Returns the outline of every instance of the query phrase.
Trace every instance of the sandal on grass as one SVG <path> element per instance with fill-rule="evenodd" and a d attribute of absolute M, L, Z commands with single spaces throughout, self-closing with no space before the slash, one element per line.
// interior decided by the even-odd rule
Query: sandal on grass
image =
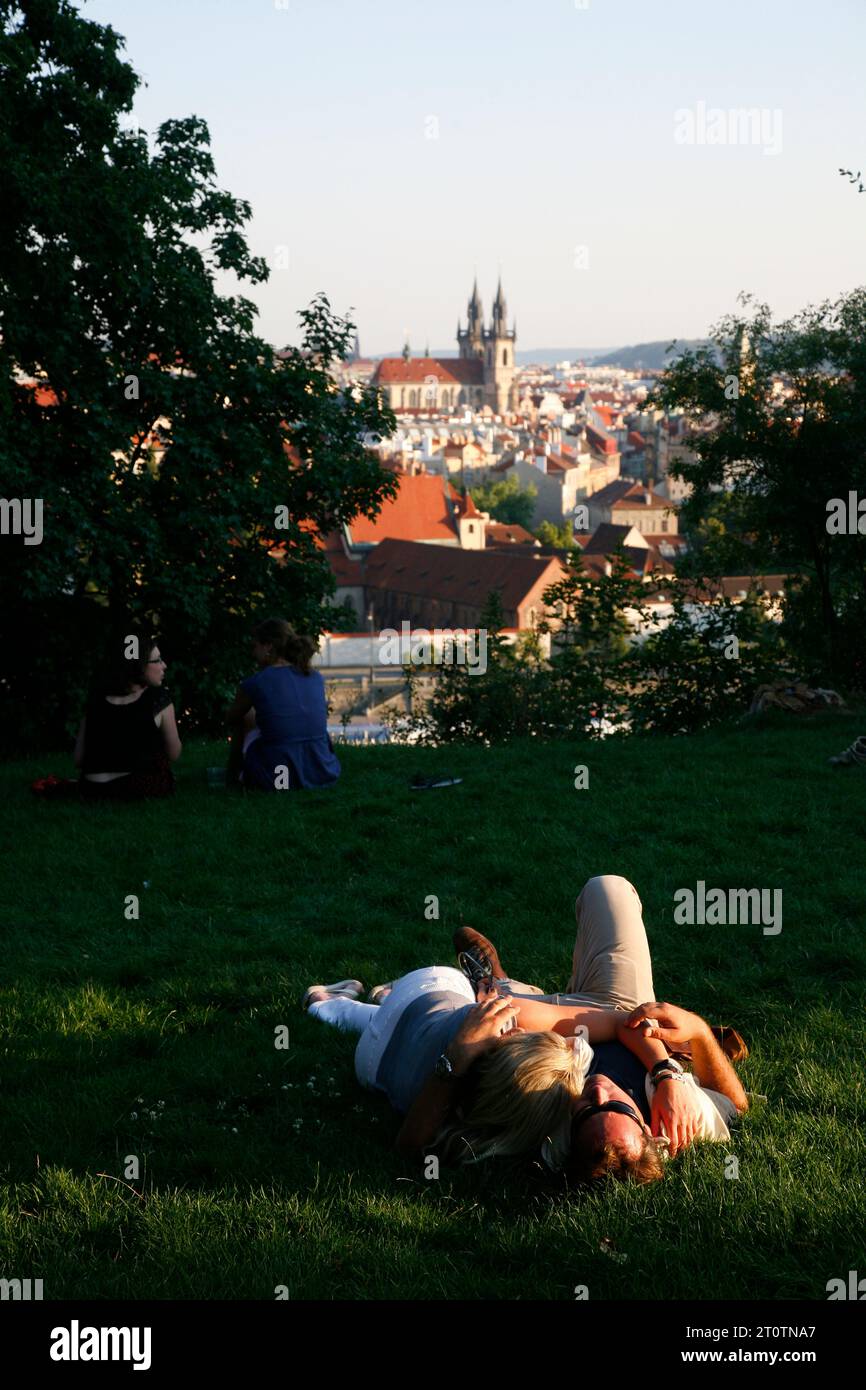
<path fill-rule="evenodd" d="M 363 983 L 356 979 L 347 979 L 328 985 L 317 984 L 309 987 L 304 993 L 301 1004 L 303 1010 L 307 1010 L 312 1002 L 311 997 L 314 991 L 325 990 L 330 996 L 351 999 L 358 999 L 364 989 Z"/>

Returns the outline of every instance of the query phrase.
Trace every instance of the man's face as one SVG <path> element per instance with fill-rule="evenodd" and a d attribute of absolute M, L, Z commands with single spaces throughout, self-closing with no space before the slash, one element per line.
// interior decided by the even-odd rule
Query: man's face
<path fill-rule="evenodd" d="M 595 1150 L 600 1148 L 606 1143 L 611 1143 L 623 1154 L 631 1153 L 637 1158 L 643 1147 L 645 1137 L 651 1134 L 632 1098 L 612 1081 L 601 1073 L 588 1077 L 580 1097 L 574 1103 L 573 1110 L 575 1117 L 592 1105 L 605 1104 L 610 1101 L 616 1101 L 628 1106 L 634 1117 L 616 1112 L 607 1112 L 592 1116 L 579 1127 L 579 1143 Z"/>

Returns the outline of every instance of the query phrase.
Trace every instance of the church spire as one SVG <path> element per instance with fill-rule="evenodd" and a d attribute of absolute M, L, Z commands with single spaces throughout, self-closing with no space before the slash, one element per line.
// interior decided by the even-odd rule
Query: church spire
<path fill-rule="evenodd" d="M 503 333 L 506 331 L 507 325 L 506 321 L 507 315 L 506 303 L 502 288 L 501 275 L 498 284 L 496 297 L 493 308 L 493 326 L 494 332 Z"/>
<path fill-rule="evenodd" d="M 483 320 L 483 311 L 477 285 L 477 275 L 473 284 L 473 291 L 468 306 L 469 329 L 471 333 L 474 328 L 480 327 Z"/>

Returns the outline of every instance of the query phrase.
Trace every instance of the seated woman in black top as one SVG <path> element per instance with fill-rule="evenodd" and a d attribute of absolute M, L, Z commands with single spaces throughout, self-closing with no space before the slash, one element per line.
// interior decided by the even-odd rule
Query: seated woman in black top
<path fill-rule="evenodd" d="M 171 695 L 162 688 L 166 665 L 154 640 L 126 637 L 120 654 L 94 688 L 77 735 L 74 755 L 75 765 L 82 770 L 81 791 L 87 799 L 135 799 L 170 795 L 174 789 L 174 778 L 170 765 L 182 752 Z M 139 653 L 135 656 L 125 656 L 126 649 Z"/>

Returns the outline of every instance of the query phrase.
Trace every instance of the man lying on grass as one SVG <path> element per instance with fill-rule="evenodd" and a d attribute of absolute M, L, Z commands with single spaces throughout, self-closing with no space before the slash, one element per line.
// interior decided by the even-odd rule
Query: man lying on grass
<path fill-rule="evenodd" d="M 731 1062 L 749 1055 L 740 1037 L 733 1029 L 714 1030 L 699 1016 L 669 1004 L 639 1002 L 655 998 L 650 955 L 639 895 L 625 878 L 607 874 L 589 880 L 576 901 L 577 926 L 571 975 L 566 994 L 539 997 L 536 987 L 508 979 L 491 941 L 466 927 L 455 933 L 454 943 L 471 975 L 494 979 L 498 993 L 521 999 L 527 992 L 544 1001 L 572 1007 L 581 1003 L 613 1007 L 619 1018 L 615 1041 L 596 1045 L 582 1094 L 574 1109 L 567 1171 L 576 1179 L 588 1181 L 606 1174 L 645 1182 L 661 1175 L 660 1142 L 664 1140 L 672 1157 L 696 1140 L 728 1141 L 728 1125 L 748 1108 L 748 1100 Z M 693 1068 L 686 1072 L 674 1052 Z"/>
<path fill-rule="evenodd" d="M 584 1181 L 607 1174 L 646 1182 L 662 1176 L 663 1139 L 674 1154 L 697 1138 L 729 1139 L 728 1122 L 747 1106 L 746 1096 L 728 1060 L 702 1019 L 669 1005 L 637 1003 L 654 995 L 648 948 L 636 891 L 621 877 L 590 879 L 577 901 L 578 930 L 568 996 L 524 997 L 535 988 L 506 979 L 491 942 L 466 928 L 454 940 L 474 965 L 480 1000 L 464 974 L 444 966 L 414 971 L 395 983 L 381 1005 L 359 1003 L 360 981 L 310 988 L 303 1001 L 313 1015 L 341 1029 L 360 1034 L 355 1057 L 356 1075 L 363 1086 L 382 1091 L 405 1117 L 397 1145 L 406 1152 L 435 1150 L 445 1159 L 475 1161 L 486 1156 L 543 1153 L 549 1163 Z M 694 1075 L 688 1075 L 670 1055 L 668 1044 L 690 1049 Z"/>

